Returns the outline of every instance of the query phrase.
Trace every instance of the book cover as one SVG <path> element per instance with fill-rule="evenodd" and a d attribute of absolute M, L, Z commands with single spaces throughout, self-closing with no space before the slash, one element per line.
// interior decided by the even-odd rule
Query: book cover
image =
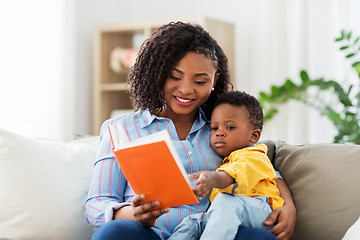
<path fill-rule="evenodd" d="M 144 194 L 146 198 L 143 202 L 148 202 L 156 200 L 160 200 L 160 206 L 157 208 L 170 207 L 175 207 L 185 205 L 199 203 L 191 188 L 190 181 L 167 131 L 166 130 L 155 133 L 124 144 L 120 143 L 124 136 L 118 136 L 124 133 L 121 126 L 117 126 L 109 125 L 108 127 L 112 141 L 114 154 L 127 180 L 136 194 Z"/>

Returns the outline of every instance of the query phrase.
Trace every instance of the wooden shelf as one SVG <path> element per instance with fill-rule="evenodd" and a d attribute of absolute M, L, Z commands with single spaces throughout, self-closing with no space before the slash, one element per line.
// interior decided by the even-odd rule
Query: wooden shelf
<path fill-rule="evenodd" d="M 100 87 L 100 91 L 104 92 L 107 91 L 126 91 L 128 90 L 127 83 L 104 83 L 106 84 L 101 84 Z"/>
<path fill-rule="evenodd" d="M 110 54 L 113 49 L 117 47 L 125 48 L 138 49 L 144 40 L 150 37 L 152 33 L 159 27 L 169 22 L 179 20 L 198 24 L 204 27 L 223 49 L 229 60 L 230 75 L 231 79 L 235 79 L 234 72 L 234 28 L 233 24 L 214 19 L 203 17 L 195 17 L 197 18 L 178 19 L 162 20 L 158 21 L 136 22 L 132 22 L 113 25 L 102 26 L 96 29 L 94 45 L 94 74 L 93 89 L 94 93 L 93 102 L 93 134 L 98 136 L 101 125 L 106 119 L 110 118 L 111 113 L 115 110 L 132 109 L 132 104 L 130 100 L 127 85 L 128 71 L 124 71 L 120 74 L 114 73 L 110 67 Z"/>

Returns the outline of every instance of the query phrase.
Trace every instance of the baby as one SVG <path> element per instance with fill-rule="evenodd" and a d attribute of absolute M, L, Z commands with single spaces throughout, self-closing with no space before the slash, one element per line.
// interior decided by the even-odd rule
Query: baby
<path fill-rule="evenodd" d="M 275 181 L 277 176 L 273 167 L 267 156 L 267 147 L 263 144 L 254 145 L 260 140 L 263 121 L 263 113 L 260 105 L 256 98 L 244 92 L 234 91 L 220 95 L 216 101 L 211 117 L 211 146 L 220 156 L 225 157 L 221 166 L 215 171 L 204 171 L 191 175 L 192 179 L 197 179 L 194 191 L 198 197 L 206 197 L 211 191 L 210 198 L 212 203 L 207 212 L 188 216 L 175 229 L 169 240 L 198 239 L 234 239 L 240 226 L 259 228 L 267 230 L 272 226 L 265 226 L 264 222 L 272 210 L 282 206 L 284 202 L 280 195 Z"/>

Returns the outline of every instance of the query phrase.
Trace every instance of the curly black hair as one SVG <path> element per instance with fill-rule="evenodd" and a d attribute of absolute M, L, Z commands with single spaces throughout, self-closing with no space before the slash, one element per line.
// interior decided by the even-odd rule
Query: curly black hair
<path fill-rule="evenodd" d="M 250 122 L 254 127 L 256 129 L 260 129 L 261 132 L 263 125 L 263 111 L 261 106 L 257 99 L 253 96 L 243 91 L 232 91 L 230 92 L 224 93 L 217 97 L 216 102 L 215 101 L 214 107 L 215 107 L 221 104 L 229 104 L 231 105 L 240 107 L 245 106 L 247 110 L 249 113 L 249 118 Z"/>
<path fill-rule="evenodd" d="M 147 109 L 154 114 L 162 109 L 164 101 L 164 95 L 163 90 L 165 82 L 169 75 L 172 68 L 189 52 L 194 52 L 202 54 L 215 61 L 219 76 L 216 84 L 208 99 L 202 107 L 203 110 L 209 120 L 213 107 L 216 96 L 220 94 L 228 91 L 229 79 L 228 60 L 222 49 L 214 39 L 201 26 L 194 24 L 179 22 L 172 22 L 159 28 L 149 39 L 145 40 L 141 47 L 134 65 L 131 69 L 128 82 L 130 91 L 130 98 L 133 104 L 136 109 Z"/>

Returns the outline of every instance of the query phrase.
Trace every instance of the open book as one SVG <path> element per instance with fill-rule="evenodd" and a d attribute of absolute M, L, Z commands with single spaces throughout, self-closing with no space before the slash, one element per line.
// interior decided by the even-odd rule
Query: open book
<path fill-rule="evenodd" d="M 165 130 L 140 138 L 131 142 L 123 143 L 125 133 L 121 125 L 108 125 L 111 139 L 113 146 L 113 151 L 123 173 L 136 194 L 142 194 L 146 197 L 144 202 L 148 202 L 156 200 L 160 201 L 160 205 L 158 208 L 178 206 L 199 203 L 191 188 L 190 181 L 167 131 Z"/>

